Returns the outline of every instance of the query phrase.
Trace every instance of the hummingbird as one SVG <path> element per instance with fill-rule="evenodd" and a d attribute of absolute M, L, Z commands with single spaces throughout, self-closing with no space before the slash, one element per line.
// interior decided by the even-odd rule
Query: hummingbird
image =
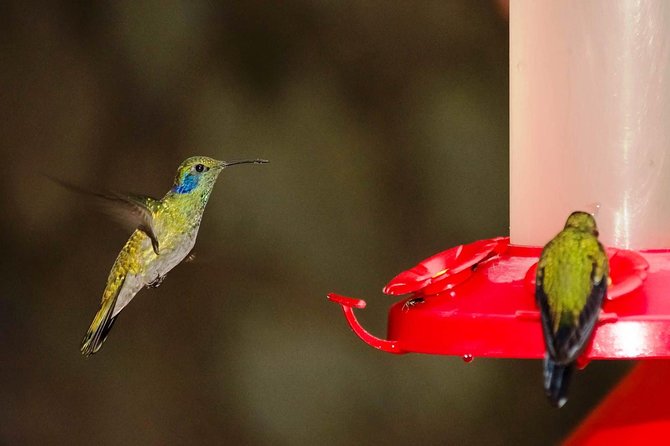
<path fill-rule="evenodd" d="M 134 231 L 118 255 L 109 274 L 102 298 L 101 305 L 81 343 L 81 354 L 89 356 L 99 351 L 119 314 L 142 288 L 159 286 L 169 271 L 187 257 L 194 246 L 203 213 L 217 178 L 223 169 L 234 165 L 252 163 L 268 163 L 267 159 L 241 160 L 227 162 L 201 156 L 187 158 L 179 167 L 172 187 L 162 199 L 130 194 L 91 192 L 121 221 L 129 225 Z M 80 188 L 56 180 L 67 187 L 83 192 Z"/>
<path fill-rule="evenodd" d="M 572 213 L 568 218 L 563 229 L 544 247 L 538 264 L 536 276 L 536 303 L 540 309 L 541 321 L 546 352 L 543 364 L 544 370 L 544 387 L 546 395 L 554 406 L 560 408 L 566 403 L 569 384 L 574 368 L 575 362 L 588 345 L 592 336 L 607 290 L 609 270 L 608 257 L 602 245 L 598 240 L 598 230 L 594 217 L 589 213 L 578 211 Z"/>

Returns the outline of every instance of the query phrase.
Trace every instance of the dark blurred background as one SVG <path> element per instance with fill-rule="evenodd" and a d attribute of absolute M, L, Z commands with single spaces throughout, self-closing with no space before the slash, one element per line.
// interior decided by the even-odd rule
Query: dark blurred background
<path fill-rule="evenodd" d="M 459 243 L 508 233 L 508 28 L 505 11 L 497 3 L 482 1 L 388 2 L 201 2 L 127 0 L 110 2 L 3 2 L 0 8 L 0 142 L 3 172 L 0 176 L 0 345 L 1 353 L 0 444 L 252 444 L 306 445 L 401 444 L 552 444 L 564 437 L 625 372 L 627 363 L 595 362 L 576 378 L 568 405 L 559 411 L 550 407 L 542 393 L 540 361 L 477 359 L 467 366 L 460 358 L 419 355 L 395 356 L 372 350 L 349 331 L 338 307 L 324 299 L 329 290 L 367 299 L 369 306 L 358 317 L 374 333 L 384 337 L 387 310 L 393 300 L 380 292 L 384 283 L 427 256 Z M 99 355 L 86 359 L 79 354 L 79 342 L 97 308 L 110 266 L 129 234 L 44 177 L 44 172 L 83 185 L 162 196 L 169 188 L 178 163 L 196 153 L 222 159 L 261 157 L 272 160 L 270 165 L 237 167 L 224 172 L 211 198 L 196 246 L 196 261 L 176 267 L 158 290 L 143 290 L 121 316 Z"/>

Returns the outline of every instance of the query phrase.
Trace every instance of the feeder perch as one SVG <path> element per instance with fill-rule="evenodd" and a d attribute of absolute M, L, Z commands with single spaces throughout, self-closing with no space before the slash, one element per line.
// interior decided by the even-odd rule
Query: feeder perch
<path fill-rule="evenodd" d="M 452 248 L 429 258 L 392 279 L 384 289 L 385 294 L 409 296 L 391 306 L 388 319 L 388 340 L 374 337 L 360 325 L 354 314 L 354 308 L 363 309 L 366 301 L 330 294 L 329 299 L 342 307 L 350 327 L 364 342 L 380 350 L 397 354 L 410 352 L 453 355 L 469 359 L 474 357 L 543 358 L 545 350 L 538 311 L 535 302 L 535 271 L 541 248 L 509 245 L 509 238 L 498 237 Z M 670 299 L 666 299 L 670 276 L 670 251 L 637 251 L 609 248 L 607 252 L 610 264 L 610 285 L 591 344 L 581 356 L 582 365 L 592 359 L 618 359 L 661 358 L 670 356 Z"/>

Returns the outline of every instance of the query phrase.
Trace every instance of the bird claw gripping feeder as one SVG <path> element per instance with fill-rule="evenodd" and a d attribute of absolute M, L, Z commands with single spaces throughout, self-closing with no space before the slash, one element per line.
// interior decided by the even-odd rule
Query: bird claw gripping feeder
<path fill-rule="evenodd" d="M 457 246 L 433 256 L 395 277 L 384 289 L 385 294 L 406 297 L 391 306 L 388 317 L 388 339 L 380 339 L 367 332 L 357 321 L 353 308 L 364 309 L 365 301 L 330 293 L 328 298 L 341 306 L 352 330 L 371 347 L 397 354 L 413 352 L 462 356 L 467 362 L 474 357 L 543 358 L 545 350 L 534 294 L 535 268 L 543 246 L 559 229 L 566 216 L 575 210 L 597 210 L 598 227 L 610 261 L 610 284 L 591 342 L 578 361 L 582 366 L 592 359 L 637 359 L 670 358 L 670 164 L 670 33 L 670 4 L 663 0 L 610 2 L 606 0 L 556 2 L 549 0 L 518 0 L 510 4 L 510 237 L 499 237 Z M 650 390 L 649 379 L 656 372 L 670 379 L 670 368 L 662 361 L 644 363 L 610 395 L 575 434 L 580 442 L 613 428 L 621 435 L 634 429 L 638 442 L 652 432 L 640 426 L 653 419 L 657 435 L 659 419 L 666 435 L 670 433 L 670 410 L 660 411 L 664 403 L 648 404 L 642 407 L 621 403 L 636 400 L 670 397 L 669 386 Z M 636 408 L 636 422 L 627 424 L 610 414 Z"/>

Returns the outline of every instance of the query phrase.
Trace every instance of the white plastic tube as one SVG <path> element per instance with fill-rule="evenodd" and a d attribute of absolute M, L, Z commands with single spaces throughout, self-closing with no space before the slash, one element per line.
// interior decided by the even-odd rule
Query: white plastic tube
<path fill-rule="evenodd" d="M 510 7 L 510 226 L 511 240 L 513 244 L 542 246 L 561 229 L 569 213 L 575 210 L 595 211 L 603 243 L 608 246 L 637 249 L 670 247 L 670 39 L 670 0 L 512 0 Z"/>

